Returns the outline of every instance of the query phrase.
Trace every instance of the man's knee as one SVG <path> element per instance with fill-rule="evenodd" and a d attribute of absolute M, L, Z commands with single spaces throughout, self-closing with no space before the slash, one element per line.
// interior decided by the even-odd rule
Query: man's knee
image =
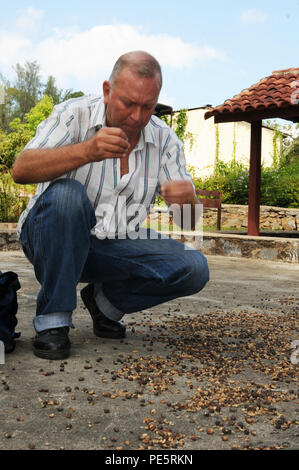
<path fill-rule="evenodd" d="M 82 197 L 85 198 L 86 196 L 86 191 L 83 185 L 79 182 L 73 179 L 67 178 L 62 178 L 64 179 L 59 179 L 50 184 L 44 194 L 46 198 L 50 196 L 51 200 L 55 201 L 56 206 L 62 208 L 69 208 L 76 205 L 81 206 L 82 204 Z"/>
<path fill-rule="evenodd" d="M 46 204 L 50 204 L 55 210 L 56 217 L 60 217 L 75 220 L 77 216 L 78 220 L 88 214 L 94 219 L 94 211 L 89 200 L 84 186 L 79 182 L 73 179 L 67 178 L 63 178 L 57 180 L 50 184 L 50 185 L 42 196 Z"/>
<path fill-rule="evenodd" d="M 195 294 L 202 290 L 209 280 L 209 269 L 206 257 L 199 252 L 193 250 L 192 255 L 190 251 L 188 266 L 189 271 L 190 275 L 188 286 L 189 291 L 190 291 L 189 295 Z"/>

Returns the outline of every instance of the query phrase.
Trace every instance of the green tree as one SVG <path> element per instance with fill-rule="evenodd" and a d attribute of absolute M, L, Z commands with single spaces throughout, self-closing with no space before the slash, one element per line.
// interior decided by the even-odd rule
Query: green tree
<path fill-rule="evenodd" d="M 74 92 L 72 89 L 65 89 L 67 90 L 59 89 L 56 85 L 56 80 L 53 76 L 49 76 L 46 84 L 44 88 L 44 94 L 45 94 L 52 97 L 54 104 L 54 105 L 60 103 L 69 99 L 79 97 L 84 95 L 85 94 L 81 91 Z"/>
<path fill-rule="evenodd" d="M 281 160 L 281 165 L 288 165 L 294 163 L 299 160 L 299 137 L 295 138 L 290 145 L 285 151 Z M 299 125 L 298 123 L 298 127 L 299 129 Z"/>
<path fill-rule="evenodd" d="M 66 90 L 63 92 L 61 102 L 65 101 L 69 99 L 77 98 L 82 96 L 85 94 L 81 91 L 76 91 L 74 92 L 71 88 L 70 90 Z"/>
<path fill-rule="evenodd" d="M 17 118 L 24 122 L 25 116 L 37 103 L 44 94 L 52 98 L 54 105 L 72 98 L 81 97 L 84 93 L 81 91 L 75 91 L 71 89 L 59 89 L 56 84 L 56 80 L 51 74 L 48 78 L 46 84 L 43 84 L 40 77 L 40 67 L 37 62 L 26 62 L 24 66 L 17 64 L 13 68 L 16 74 L 15 80 L 11 84 L 0 72 L 0 86 L 4 88 L 4 103 L 0 105 L 0 128 L 8 133 L 11 132 L 10 122 Z"/>
<path fill-rule="evenodd" d="M 27 61 L 24 66 L 17 64 L 13 68 L 16 73 L 16 78 L 14 84 L 6 91 L 13 101 L 14 115 L 19 117 L 23 123 L 26 114 L 33 108 L 42 96 L 42 84 L 40 74 L 40 67 L 36 61 L 32 62 Z"/>
<path fill-rule="evenodd" d="M 7 134 L 2 132 L 2 136 L 0 136 L 0 162 L 8 168 L 11 168 L 14 162 L 16 156 L 35 135 L 38 124 L 47 118 L 51 113 L 53 109 L 53 98 L 46 95 L 24 116 L 24 121 L 23 123 L 19 117 L 14 119 L 10 124 L 11 132 Z"/>
<path fill-rule="evenodd" d="M 13 104 L 13 100 L 12 96 L 7 92 L 11 87 L 10 83 L 0 72 L 0 77 L 1 97 L 2 99 L 0 103 L 0 128 L 6 132 L 9 132 L 10 128 L 9 127 L 9 123 L 13 117 L 12 110 Z"/>
<path fill-rule="evenodd" d="M 55 81 L 56 81 L 54 77 L 50 75 L 48 78 L 47 82 L 44 89 L 44 95 L 46 95 L 52 97 L 53 101 L 54 104 L 58 104 L 60 102 L 61 96 L 61 90 L 58 89 L 55 83 Z"/>

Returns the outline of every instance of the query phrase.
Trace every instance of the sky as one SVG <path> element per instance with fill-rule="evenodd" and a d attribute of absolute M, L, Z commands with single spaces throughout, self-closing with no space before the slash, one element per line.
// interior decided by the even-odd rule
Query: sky
<path fill-rule="evenodd" d="M 102 82 L 108 78 L 114 63 L 122 53 L 133 50 L 145 50 L 154 55 L 161 63 L 163 74 L 163 85 L 159 101 L 176 109 L 201 107 L 207 104 L 217 106 L 276 70 L 299 66 L 299 0 L 289 0 L 285 2 L 278 0 L 153 0 L 149 1 L 125 0 L 54 0 L 48 1 L 0 0 L 0 73 L 13 82 L 15 75 L 13 68 L 18 62 L 23 65 L 27 61 L 37 61 L 41 68 L 41 74 L 44 82 L 50 74 L 55 77 L 58 88 L 80 90 L 87 94 L 102 94 Z"/>

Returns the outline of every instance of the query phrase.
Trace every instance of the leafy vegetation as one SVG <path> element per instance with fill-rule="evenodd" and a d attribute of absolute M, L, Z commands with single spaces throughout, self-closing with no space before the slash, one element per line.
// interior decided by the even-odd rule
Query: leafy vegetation
<path fill-rule="evenodd" d="M 3 87 L 4 103 L 0 105 L 0 127 L 4 132 L 8 133 L 12 131 L 10 125 L 11 121 L 18 117 L 24 123 L 26 114 L 46 95 L 52 98 L 54 105 L 71 98 L 84 95 L 82 91 L 74 91 L 70 89 L 65 90 L 57 88 L 54 76 L 49 76 L 45 84 L 42 83 L 40 72 L 40 67 L 36 61 L 32 62 L 27 62 L 23 65 L 17 64 L 13 68 L 15 72 L 15 78 L 13 84 L 0 73 L 0 86 Z"/>
<path fill-rule="evenodd" d="M 28 203 L 30 196 L 34 194 L 35 190 L 35 185 L 26 185 L 22 186 L 15 184 L 12 178 L 11 174 L 11 170 L 4 166 L 5 165 L 0 165 L 0 222 L 17 222 L 21 213 L 26 207 Z"/>
<path fill-rule="evenodd" d="M 31 195 L 35 192 L 35 185 L 18 185 L 14 183 L 11 173 L 11 169 L 17 155 L 34 136 L 38 125 L 50 115 L 54 105 L 71 98 L 78 97 L 84 94 L 80 91 L 58 89 L 55 83 L 55 78 L 50 76 L 45 84 L 41 82 L 39 65 L 35 62 L 26 62 L 24 66 L 17 64 L 14 68 L 16 75 L 13 85 L 0 74 L 0 86 L 5 102 L 0 104 L 0 221 L 11 222 L 16 222 L 27 204 Z"/>
<path fill-rule="evenodd" d="M 25 114 L 23 122 L 18 116 L 8 124 L 12 132 L 6 133 L 2 132 L 2 136 L 0 133 L 0 150 L 1 162 L 6 168 L 11 168 L 14 162 L 16 156 L 35 135 L 38 124 L 48 117 L 51 113 L 53 109 L 53 99 L 45 94 L 42 99 L 27 113 Z"/>
<path fill-rule="evenodd" d="M 294 152 L 291 159 L 287 154 L 284 159 L 280 159 L 279 163 L 269 167 L 262 167 L 261 174 L 261 197 L 260 201 L 261 205 L 275 206 L 280 207 L 299 208 L 299 151 L 295 156 Z M 196 187 L 209 190 L 218 190 L 222 191 L 222 195 L 223 203 L 244 205 L 248 204 L 249 178 L 249 170 L 247 166 L 235 160 L 225 164 L 219 159 L 217 169 L 213 175 L 203 179 L 192 176 Z M 190 168 L 191 175 L 194 170 Z"/>
<path fill-rule="evenodd" d="M 277 123 L 267 123 L 274 128 L 273 143 L 273 163 L 271 167 L 262 167 L 261 172 L 261 205 L 295 208 L 299 208 L 299 137 L 286 144 L 283 140 L 283 131 L 290 131 L 287 125 L 283 129 Z M 223 203 L 244 205 L 248 205 L 249 179 L 249 167 L 243 163 L 238 161 L 234 145 L 234 155 L 232 160 L 227 163 L 223 162 L 219 157 L 219 129 L 216 124 L 216 161 L 213 174 L 205 178 L 198 178 L 195 173 L 195 169 L 190 165 L 188 169 L 192 176 L 196 188 L 211 190 L 220 190 L 222 193 Z M 191 136 L 186 132 L 187 120 L 186 110 L 182 110 L 175 119 L 173 127 L 176 133 L 181 140 L 185 141 Z M 157 198 L 156 204 L 160 205 L 163 204 L 161 198 Z"/>
<path fill-rule="evenodd" d="M 53 76 L 48 77 L 46 84 L 42 84 L 39 73 L 39 65 L 35 62 L 27 62 L 24 67 L 17 64 L 15 68 L 16 76 L 15 82 L 11 85 L 0 73 L 0 83 L 4 88 L 5 101 L 0 106 L 0 221 L 7 221 L 16 222 L 35 190 L 35 185 L 20 186 L 14 183 L 11 174 L 11 169 L 17 155 L 34 136 L 38 125 L 51 114 L 54 105 L 67 99 L 84 95 L 81 91 L 65 90 L 58 89 Z M 272 168 L 262 168 L 261 181 L 261 204 L 282 207 L 299 207 L 299 138 L 286 145 L 282 145 L 282 134 L 278 125 L 276 126 L 273 141 L 274 154 Z M 226 164 L 217 157 L 214 173 L 206 178 L 197 178 L 193 168 L 189 167 L 196 187 L 205 189 L 222 191 L 223 203 L 240 204 L 248 204 L 249 170 L 247 166 L 237 161 L 235 154 L 233 160 Z M 187 113 L 184 109 L 175 113 L 172 124 L 174 130 L 184 144 L 188 141 L 192 146 L 192 135 L 187 132 Z M 169 120 L 166 115 L 163 119 L 169 124 Z M 158 205 L 162 201 L 157 199 Z M 276 145 L 279 140 L 280 146 Z"/>
<path fill-rule="evenodd" d="M 187 111 L 186 109 L 182 109 L 180 110 L 175 112 L 172 121 L 172 126 L 171 126 L 178 137 L 183 143 L 184 144 L 188 141 L 190 145 L 191 148 L 193 144 L 193 135 L 189 132 L 186 131 L 187 127 L 188 120 L 187 115 Z M 166 116 L 161 116 L 161 118 L 166 124 L 170 126 L 171 125 L 170 120 L 168 115 L 164 115 Z"/>

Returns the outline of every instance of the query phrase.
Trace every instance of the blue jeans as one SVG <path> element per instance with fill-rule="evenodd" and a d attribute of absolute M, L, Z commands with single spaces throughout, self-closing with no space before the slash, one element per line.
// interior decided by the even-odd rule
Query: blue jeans
<path fill-rule="evenodd" d="M 36 277 L 41 286 L 37 299 L 36 315 L 34 319 L 34 326 L 37 332 L 50 328 L 72 326 L 72 311 L 76 308 L 77 302 L 76 286 L 80 282 L 93 283 L 95 288 L 95 299 L 100 310 L 111 320 L 120 320 L 125 313 L 131 313 L 151 307 L 173 299 L 197 293 L 204 287 L 209 278 L 209 271 L 206 259 L 201 253 L 191 249 L 185 250 L 183 244 L 175 240 L 161 237 L 157 239 L 99 239 L 90 233 L 96 222 L 95 213 L 82 184 L 74 180 L 66 178 L 54 181 L 39 198 L 29 213 L 23 226 L 20 239 L 25 254 L 34 267 Z"/>

